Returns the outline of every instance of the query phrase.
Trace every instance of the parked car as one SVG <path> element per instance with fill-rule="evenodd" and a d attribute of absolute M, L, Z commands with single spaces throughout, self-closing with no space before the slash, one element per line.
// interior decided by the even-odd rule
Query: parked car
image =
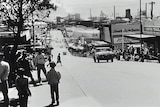
<path fill-rule="evenodd" d="M 106 60 L 108 62 L 110 59 L 112 63 L 115 56 L 114 52 L 113 51 L 110 47 L 96 47 L 94 57 L 93 55 L 94 61 L 99 63 L 101 59 L 102 60 Z"/>

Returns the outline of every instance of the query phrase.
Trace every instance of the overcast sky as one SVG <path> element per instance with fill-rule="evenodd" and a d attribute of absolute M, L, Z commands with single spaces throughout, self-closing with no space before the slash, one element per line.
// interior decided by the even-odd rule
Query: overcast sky
<path fill-rule="evenodd" d="M 57 11 L 55 12 L 54 13 L 55 16 L 66 16 L 68 13 L 72 14 L 76 13 L 80 13 L 82 18 L 88 18 L 90 15 L 90 8 L 91 10 L 92 16 L 100 16 L 100 12 L 102 11 L 109 17 L 113 17 L 113 8 L 115 5 L 116 15 L 117 16 L 125 16 L 125 9 L 131 9 L 131 15 L 134 17 L 138 13 L 140 5 L 140 0 L 53 0 L 51 1 L 56 2 L 59 7 Z M 151 5 L 149 3 L 152 1 L 156 2 L 155 3 L 154 6 L 154 15 L 156 16 L 160 16 L 160 0 L 145 0 L 141 0 L 142 4 L 142 10 L 145 10 L 145 3 L 147 3 L 147 6 L 148 16 L 150 16 L 150 10 Z"/>

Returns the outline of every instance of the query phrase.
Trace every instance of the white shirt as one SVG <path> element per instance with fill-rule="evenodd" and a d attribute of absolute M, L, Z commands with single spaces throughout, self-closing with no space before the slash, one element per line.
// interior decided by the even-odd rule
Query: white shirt
<path fill-rule="evenodd" d="M 35 59 L 36 63 L 39 64 L 45 64 L 45 58 L 43 54 L 38 54 Z"/>
<path fill-rule="evenodd" d="M 3 82 L 3 80 L 8 80 L 8 76 L 10 71 L 10 67 L 8 62 L 2 61 L 0 63 L 0 78 Z"/>

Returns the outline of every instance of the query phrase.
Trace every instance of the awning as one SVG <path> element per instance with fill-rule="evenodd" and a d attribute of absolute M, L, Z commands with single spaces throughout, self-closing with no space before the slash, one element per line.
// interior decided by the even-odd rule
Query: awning
<path fill-rule="evenodd" d="M 14 38 L 14 32 L 7 31 L 5 32 L 0 32 L 0 38 Z"/>
<path fill-rule="evenodd" d="M 151 35 L 147 35 L 143 34 L 139 35 L 141 34 L 136 34 L 132 35 L 124 35 L 127 37 L 140 38 L 150 38 L 155 37 L 157 36 Z"/>

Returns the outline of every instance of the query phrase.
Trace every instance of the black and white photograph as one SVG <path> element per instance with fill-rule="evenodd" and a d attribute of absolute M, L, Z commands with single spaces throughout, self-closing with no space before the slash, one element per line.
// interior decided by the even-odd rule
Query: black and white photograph
<path fill-rule="evenodd" d="M 0 0 L 0 107 L 160 107 L 160 10 L 160 0 Z"/>

